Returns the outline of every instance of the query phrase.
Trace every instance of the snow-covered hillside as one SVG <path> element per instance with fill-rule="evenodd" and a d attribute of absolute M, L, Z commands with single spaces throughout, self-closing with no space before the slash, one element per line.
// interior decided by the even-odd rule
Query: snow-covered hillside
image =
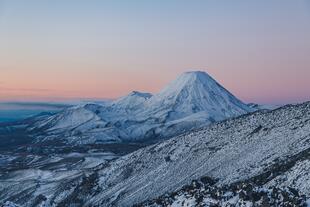
<path fill-rule="evenodd" d="M 266 202 L 270 204 L 288 202 L 287 205 L 296 202 L 296 206 L 303 204 L 310 196 L 310 179 L 309 170 L 310 148 L 310 102 L 302 104 L 286 106 L 269 112 L 263 111 L 256 112 L 210 125 L 206 128 L 184 134 L 173 138 L 141 149 L 112 161 L 81 172 L 78 176 L 73 176 L 67 171 L 57 171 L 58 175 L 53 181 L 51 176 L 42 176 L 42 173 L 33 173 L 30 178 L 23 170 L 4 173 L 0 178 L 0 202 L 9 201 L 26 206 L 67 206 L 71 205 L 80 206 L 131 206 L 135 204 L 148 205 L 153 200 L 164 201 L 171 197 L 171 202 L 194 204 L 199 201 L 219 203 L 229 201 L 233 203 L 248 202 L 249 193 L 254 197 L 256 203 Z M 188 188 L 194 179 L 204 182 L 207 175 L 211 187 L 198 184 Z"/>
<path fill-rule="evenodd" d="M 281 105 L 272 105 L 268 104 L 270 105 L 264 104 L 248 103 L 247 106 L 255 110 L 273 110 L 277 108 L 281 107 Z"/>
<path fill-rule="evenodd" d="M 154 95 L 135 91 L 126 96 L 111 102 L 104 105 L 92 104 L 79 105 L 65 110 L 48 118 L 35 123 L 28 130 L 36 133 L 37 142 L 52 140 L 61 140 L 66 143 L 75 144 L 84 144 L 108 142 L 115 142 L 145 140 L 151 140 L 169 137 L 177 135 L 185 131 L 198 128 L 219 121 L 244 114 L 253 111 L 253 109 L 244 104 L 225 89 L 206 73 L 197 71 L 195 72 L 188 72 L 181 75 L 160 92 Z"/>

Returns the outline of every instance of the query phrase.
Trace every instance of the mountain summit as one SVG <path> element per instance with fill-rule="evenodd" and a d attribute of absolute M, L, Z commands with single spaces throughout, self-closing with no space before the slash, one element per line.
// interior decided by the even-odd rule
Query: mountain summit
<path fill-rule="evenodd" d="M 31 130 L 42 131 L 46 135 L 44 140 L 53 139 L 60 139 L 66 142 L 78 144 L 86 144 L 108 142 L 133 141 L 146 139 L 165 138 L 180 134 L 188 130 L 196 129 L 214 122 L 241 115 L 253 111 L 253 109 L 249 107 L 234 96 L 206 73 L 201 71 L 182 73 L 177 79 L 173 81 L 160 92 L 156 94 L 143 93 L 135 91 L 110 103 L 101 106 L 95 104 L 73 107 L 33 124 Z"/>
<path fill-rule="evenodd" d="M 210 118 L 216 120 L 223 119 L 228 117 L 235 116 L 251 111 L 251 108 L 244 104 L 218 83 L 210 76 L 206 73 L 201 71 L 194 71 L 192 72 L 187 72 L 180 75 L 177 79 L 173 81 L 159 93 L 157 94 L 148 101 L 151 107 L 157 110 L 163 110 L 164 107 L 176 115 L 178 118 L 194 114 L 200 112 L 206 112 Z"/>
<path fill-rule="evenodd" d="M 136 91 L 133 91 L 126 96 L 125 96 L 118 99 L 113 102 L 112 101 L 112 106 L 117 108 L 121 110 L 121 109 L 126 110 L 136 110 L 148 99 L 152 97 L 152 94 L 148 93 L 144 93 Z"/>

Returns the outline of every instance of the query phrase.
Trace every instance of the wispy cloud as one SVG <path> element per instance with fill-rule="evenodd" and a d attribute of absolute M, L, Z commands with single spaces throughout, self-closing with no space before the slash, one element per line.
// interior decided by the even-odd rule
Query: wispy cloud
<path fill-rule="evenodd" d="M 1 83 L 0 81 L 0 92 L 2 91 L 13 92 L 29 92 L 36 93 L 45 92 L 56 93 L 60 92 L 69 93 L 77 93 L 77 91 L 65 90 L 60 90 L 62 91 L 53 89 L 39 88 L 15 88 L 5 87 L 1 87 L 1 85 L 4 85 L 2 84 Z"/>

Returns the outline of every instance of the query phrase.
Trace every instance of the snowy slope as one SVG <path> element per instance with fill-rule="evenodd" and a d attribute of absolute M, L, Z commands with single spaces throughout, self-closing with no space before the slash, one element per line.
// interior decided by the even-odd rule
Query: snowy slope
<path fill-rule="evenodd" d="M 134 111 L 139 110 L 140 107 L 143 107 L 144 102 L 153 96 L 149 93 L 144 93 L 136 91 L 134 91 L 132 92 L 126 96 L 122 97 L 117 100 L 113 102 L 111 107 L 114 108 L 111 110 L 116 110 L 116 109 L 128 111 Z"/>
<path fill-rule="evenodd" d="M 187 72 L 179 76 L 176 80 L 172 82 L 158 94 L 157 94 L 147 101 L 147 105 L 150 109 L 147 111 L 154 110 L 155 112 L 167 110 L 172 114 L 169 114 L 168 120 L 172 120 L 187 116 L 201 111 L 205 111 L 209 113 L 210 118 L 222 119 L 239 115 L 249 111 L 249 107 L 235 97 L 212 78 L 205 72 L 196 71 L 194 72 Z"/>
<path fill-rule="evenodd" d="M 218 184 L 228 184 L 262 175 L 256 182 L 261 185 L 266 184 L 279 177 L 297 169 L 302 170 L 298 174 L 299 179 L 305 181 L 293 185 L 304 192 L 301 193 L 310 196 L 307 186 L 310 185 L 309 175 L 306 167 L 302 168 L 298 167 L 299 163 L 305 159 L 309 159 L 310 139 L 310 102 L 297 106 L 288 106 L 268 113 L 260 112 L 210 126 L 206 129 L 180 136 L 162 143 L 138 151 L 120 159 L 109 168 L 99 172 L 101 178 L 99 184 L 104 188 L 103 192 L 91 200 L 95 203 L 109 198 L 116 194 L 121 195 L 110 201 L 122 206 L 128 203 L 136 203 L 148 198 L 152 198 L 177 189 L 195 179 L 205 176 L 209 176 L 218 180 Z"/>
<path fill-rule="evenodd" d="M 281 107 L 281 105 L 272 105 L 268 104 L 270 105 L 264 104 L 248 103 L 247 106 L 255 110 L 273 110 L 277 108 Z"/>
<path fill-rule="evenodd" d="M 237 116 L 253 111 L 253 109 L 244 104 L 225 89 L 206 73 L 197 71 L 195 72 L 188 72 L 181 75 L 160 92 L 154 95 L 135 91 L 119 99 L 106 104 L 104 106 L 96 104 L 87 104 L 74 107 L 68 109 L 37 123 L 34 123 L 29 129 L 36 132 L 38 142 L 43 139 L 45 140 L 59 139 L 66 143 L 79 144 L 110 142 L 133 141 L 149 139 L 150 140 L 169 137 L 177 135 L 187 130 L 195 129 L 209 124 L 218 121 Z"/>
<path fill-rule="evenodd" d="M 36 199 L 41 198 L 41 203 L 51 206 L 74 204 L 78 206 L 130 206 L 168 194 L 173 195 L 173 199 L 191 204 L 197 202 L 196 198 L 187 195 L 193 189 L 193 195 L 201 195 L 207 203 L 211 194 L 207 192 L 199 185 L 184 191 L 186 185 L 190 185 L 193 180 L 200 180 L 206 176 L 214 181 L 210 188 L 227 194 L 219 194 L 219 199 L 213 202 L 224 202 L 220 198 L 229 198 L 233 202 L 243 202 L 244 198 L 235 196 L 244 196 L 243 190 L 254 193 L 260 193 L 260 189 L 264 190 L 264 194 L 259 194 L 261 198 L 271 195 L 276 195 L 271 202 L 282 202 L 281 196 L 292 195 L 289 202 L 301 202 L 310 198 L 309 160 L 310 156 L 310 102 L 302 104 L 286 106 L 269 112 L 261 111 L 213 124 L 203 129 L 193 131 L 139 150 L 103 165 L 80 173 L 79 175 L 58 175 L 62 179 L 48 180 L 43 180 L 41 174 L 35 174 L 30 178 L 24 177 L 21 181 L 20 175 L 27 176 L 21 172 L 0 176 L 0 192 L 7 192 L 0 195 L 0 202 L 10 201 L 27 206 L 32 206 Z M 242 183 L 246 185 L 253 185 L 255 189 L 250 190 L 237 183 Z M 180 198 L 176 196 L 174 192 L 179 193 Z M 20 197 L 22 191 L 24 197 Z M 275 193 L 271 188 L 275 188 Z"/>
<path fill-rule="evenodd" d="M 185 185 L 179 190 L 166 194 L 154 199 L 139 204 L 133 205 L 136 207 L 173 207 L 186 206 L 190 207 L 203 206 L 213 206 L 250 207 L 273 206 L 298 206 L 307 207 L 307 199 L 305 195 L 301 194 L 298 190 L 288 186 L 282 187 L 273 186 L 267 187 L 257 185 L 248 180 L 228 185 L 220 186 L 216 186 L 216 180 L 208 177 L 202 177 L 201 179 L 193 180 L 190 185 Z"/>

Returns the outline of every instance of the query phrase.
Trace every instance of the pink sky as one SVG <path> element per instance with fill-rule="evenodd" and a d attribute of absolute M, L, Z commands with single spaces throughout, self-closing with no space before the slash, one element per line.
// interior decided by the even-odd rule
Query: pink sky
<path fill-rule="evenodd" d="M 207 72 L 232 93 L 245 102 L 270 103 L 292 103 L 310 100 L 310 4 L 305 0 L 288 1 L 253 1 L 246 3 L 239 1 L 232 3 L 216 3 L 204 1 L 158 1 L 150 3 L 105 3 L 96 0 L 91 3 L 79 2 L 75 4 L 57 2 L 39 3 L 30 0 L 28 3 L 5 1 L 0 5 L 0 101 L 38 101 L 63 100 L 79 98 L 115 98 L 126 94 L 133 90 L 156 93 L 170 81 L 183 72 L 191 70 L 203 70 Z"/>

